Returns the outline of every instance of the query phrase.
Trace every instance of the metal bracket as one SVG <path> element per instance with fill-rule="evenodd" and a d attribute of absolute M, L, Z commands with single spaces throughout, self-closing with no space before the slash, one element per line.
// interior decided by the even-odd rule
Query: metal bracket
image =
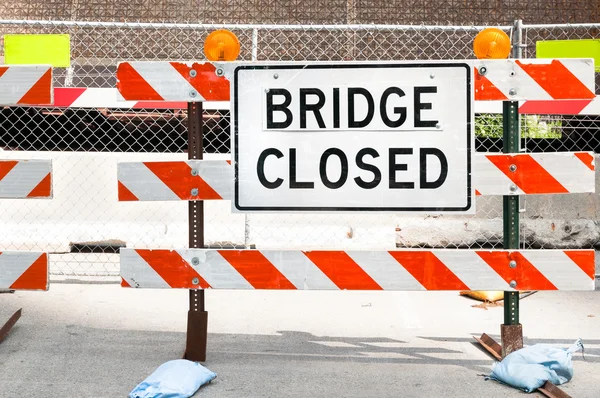
<path fill-rule="evenodd" d="M 2 342 L 12 328 L 20 318 L 22 314 L 22 309 L 20 309 L 14 313 L 8 320 L 0 329 L 0 342 Z"/>

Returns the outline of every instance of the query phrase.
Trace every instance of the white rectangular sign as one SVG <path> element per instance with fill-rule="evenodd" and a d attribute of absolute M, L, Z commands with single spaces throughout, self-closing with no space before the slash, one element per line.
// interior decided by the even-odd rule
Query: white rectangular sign
<path fill-rule="evenodd" d="M 233 211 L 240 212 L 308 211 L 313 212 L 368 211 L 451 213 L 475 213 L 474 192 L 471 181 L 471 162 L 473 146 L 473 69 L 465 62 L 433 62 L 414 63 L 326 63 L 271 65 L 243 65 L 235 68 L 232 91 L 233 105 L 233 144 L 235 173 Z"/>

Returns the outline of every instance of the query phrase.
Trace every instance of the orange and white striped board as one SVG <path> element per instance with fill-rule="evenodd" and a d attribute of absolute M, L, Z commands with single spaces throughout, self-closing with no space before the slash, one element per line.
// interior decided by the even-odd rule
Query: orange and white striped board
<path fill-rule="evenodd" d="M 191 200 L 217 200 L 228 199 L 232 198 L 233 170 L 229 160 L 188 160 L 190 161 L 144 162 L 119 162 L 117 166 L 118 182 L 118 201 L 168 201 Z"/>
<path fill-rule="evenodd" d="M 53 108 L 102 108 L 143 109 L 149 110 L 162 109 L 183 110 L 187 108 L 188 101 L 125 101 L 116 88 L 54 87 Z M 596 96 L 592 99 L 574 100 L 540 100 L 520 101 L 519 114 L 550 115 L 600 115 L 600 97 Z M 502 114 L 502 101 L 476 101 L 474 109 L 476 114 Z M 203 109 L 208 110 L 229 111 L 231 107 L 229 100 L 225 101 L 203 101 Z"/>
<path fill-rule="evenodd" d="M 217 74 L 217 67 L 209 62 L 195 62 L 191 63 L 179 62 L 140 62 L 125 62 L 119 63 L 116 73 L 117 83 L 117 88 L 125 100 L 145 101 L 228 101 L 230 96 L 230 82 L 222 73 Z"/>
<path fill-rule="evenodd" d="M 158 109 L 186 110 L 187 106 L 187 102 L 181 101 L 174 102 L 162 101 L 125 101 L 116 88 L 99 88 L 77 87 L 55 87 L 53 107 L 58 108 L 105 108 L 138 109 L 145 109 L 149 110 Z M 225 111 L 229 110 L 230 105 L 228 101 L 212 102 L 206 100 L 203 104 L 203 109 L 208 110 L 221 110 Z"/>
<path fill-rule="evenodd" d="M 474 155 L 473 181 L 477 195 L 507 195 L 585 193 L 595 191 L 595 165 L 593 152 L 565 152 L 559 153 L 504 154 L 497 153 L 491 154 L 478 153 Z M 188 161 L 153 162 L 118 162 L 118 201 L 169 201 L 192 200 L 230 200 L 233 196 L 233 168 L 228 160 L 192 160 Z"/>
<path fill-rule="evenodd" d="M 25 198 L 29 199 L 52 198 L 52 164 L 51 160 L 0 160 L 0 199 L 16 199 Z"/>
<path fill-rule="evenodd" d="M 120 265 L 123 287 L 144 288 L 263 289 L 316 290 L 495 290 L 501 291 L 522 290 L 594 290 L 594 277 L 595 263 L 593 250 L 525 250 L 519 251 L 423 250 L 367 251 L 234 250 L 194 249 L 170 250 L 120 249 Z"/>
<path fill-rule="evenodd" d="M 25 290 L 48 290 L 48 277 L 49 273 L 48 264 L 48 253 L 33 252 L 7 251 L 5 252 L 0 252 L 0 289 Z"/>
<path fill-rule="evenodd" d="M 481 153 L 474 156 L 473 181 L 477 195 L 513 195 L 536 194 L 561 194 L 595 192 L 595 158 L 593 152 L 560 152 L 558 153 L 499 154 L 485 154 Z"/>
<path fill-rule="evenodd" d="M 475 99 L 480 101 L 509 100 L 517 101 L 522 100 L 583 100 L 595 98 L 595 80 L 593 59 L 510 59 L 508 60 L 478 60 L 474 62 L 475 70 Z"/>
<path fill-rule="evenodd" d="M 465 60 L 464 62 L 474 68 L 474 99 L 478 101 L 531 100 L 583 100 L 595 98 L 594 64 L 592 59 L 510 59 L 506 60 Z M 230 97 L 230 85 L 235 67 L 245 64 L 244 62 L 217 63 L 205 62 L 182 62 L 134 61 L 119 63 L 116 74 L 117 80 L 117 87 L 124 100 L 135 101 L 228 101 Z M 301 63 L 281 62 L 276 65 L 297 65 Z M 396 61 L 397 65 L 414 61 Z M 337 62 L 326 62 L 333 65 Z M 428 69 L 425 64 L 422 69 Z"/>
<path fill-rule="evenodd" d="M 52 67 L 49 65 L 16 65 L 6 66 L 0 65 L 0 105 L 4 106 L 15 105 L 29 105 L 52 104 L 53 100 L 52 79 Z"/>

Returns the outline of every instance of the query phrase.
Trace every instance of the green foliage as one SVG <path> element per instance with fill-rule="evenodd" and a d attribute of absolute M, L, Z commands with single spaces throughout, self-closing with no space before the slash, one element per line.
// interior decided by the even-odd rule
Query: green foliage
<path fill-rule="evenodd" d="M 562 122 L 558 119 L 551 119 L 547 117 L 543 118 L 537 115 L 521 115 L 521 138 L 527 138 L 550 139 L 559 139 L 563 136 L 561 132 Z M 475 133 L 477 137 L 498 138 L 502 138 L 503 129 L 502 114 L 482 114 L 475 117 Z"/>

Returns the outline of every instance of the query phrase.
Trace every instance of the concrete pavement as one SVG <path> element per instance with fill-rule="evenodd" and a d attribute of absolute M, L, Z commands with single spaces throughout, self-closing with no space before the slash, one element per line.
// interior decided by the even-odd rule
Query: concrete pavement
<path fill-rule="evenodd" d="M 208 359 L 204 365 L 218 374 L 217 379 L 200 390 L 195 396 L 220 397 L 469 397 L 522 397 L 519 391 L 485 379 L 480 375 L 488 374 L 493 361 L 473 343 L 472 336 L 485 332 L 497 338 L 503 315 L 502 307 L 485 309 L 471 307 L 476 303 L 454 292 L 346 292 L 206 291 L 209 324 Z M 185 341 L 187 290 L 143 290 L 123 289 L 116 285 L 79 285 L 54 283 L 49 292 L 20 292 L 0 295 L 0 322 L 4 322 L 16 309 L 23 308 L 24 315 L 0 347 L 0 397 L 123 397 L 162 363 L 182 356 Z M 546 342 L 568 347 L 580 336 L 586 345 L 585 362 L 580 352 L 574 356 L 575 378 L 562 388 L 574 397 L 597 397 L 600 393 L 600 292 L 539 292 L 521 301 L 521 316 L 527 344 Z"/>

